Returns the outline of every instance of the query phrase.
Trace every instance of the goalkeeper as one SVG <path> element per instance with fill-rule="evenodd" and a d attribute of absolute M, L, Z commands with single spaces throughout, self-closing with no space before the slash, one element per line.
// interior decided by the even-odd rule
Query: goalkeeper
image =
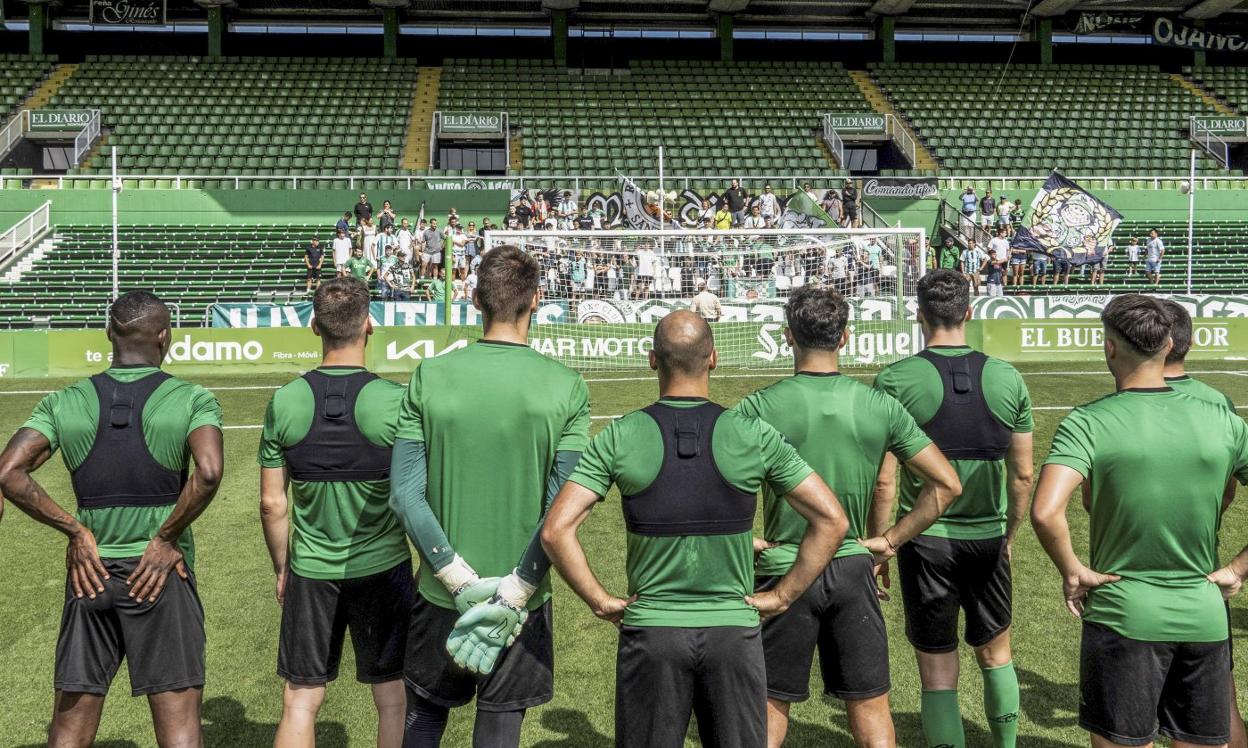
<path fill-rule="evenodd" d="M 533 351 L 526 343 L 531 314 L 537 309 L 539 274 L 537 262 L 514 246 L 501 246 L 484 255 L 473 300 L 483 315 L 484 338 L 465 348 L 424 362 L 414 373 L 401 410 L 393 459 L 390 503 L 421 555 L 417 597 L 413 607 L 405 667 L 408 702 L 405 747 L 439 746 L 450 709 L 477 699 L 474 746 L 518 746 L 524 712 L 553 698 L 553 650 L 548 561 L 536 536 L 549 501 L 571 472 L 587 442 L 589 419 L 588 389 L 581 375 Z"/>

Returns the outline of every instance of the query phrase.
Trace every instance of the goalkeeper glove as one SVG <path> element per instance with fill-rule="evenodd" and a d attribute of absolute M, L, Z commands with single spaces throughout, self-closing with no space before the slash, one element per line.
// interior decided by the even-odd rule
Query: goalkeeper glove
<path fill-rule="evenodd" d="M 463 558 L 456 554 L 451 562 L 435 573 L 435 577 L 448 589 L 452 596 L 458 611 L 461 615 L 474 606 L 489 600 L 495 593 L 502 578 L 496 577 L 481 578 Z"/>
<path fill-rule="evenodd" d="M 479 675 L 488 675 L 493 671 L 504 650 L 516 641 L 528 616 L 527 604 L 536 587 L 522 579 L 514 571 L 499 582 L 496 594 L 483 604 L 474 607 L 459 618 L 447 640 L 446 649 L 459 667 Z"/>

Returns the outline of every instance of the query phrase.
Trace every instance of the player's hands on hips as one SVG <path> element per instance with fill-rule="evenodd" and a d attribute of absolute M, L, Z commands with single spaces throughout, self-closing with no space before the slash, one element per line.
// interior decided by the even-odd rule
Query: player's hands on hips
<path fill-rule="evenodd" d="M 496 595 L 488 600 L 472 607 L 458 619 L 446 643 L 447 651 L 459 667 L 479 675 L 487 675 L 492 673 L 503 651 L 517 639 L 528 616 L 528 611 L 521 608 L 516 608 Z"/>
<path fill-rule="evenodd" d="M 890 569 L 890 565 L 888 560 L 884 560 L 874 565 L 874 574 L 877 579 L 876 588 L 877 599 L 881 601 L 887 601 L 891 599 L 890 593 L 887 591 L 891 588 Z"/>
<path fill-rule="evenodd" d="M 765 551 L 771 548 L 777 547 L 780 544 L 762 539 L 756 537 L 752 539 L 753 552 L 756 559 Z"/>
<path fill-rule="evenodd" d="M 77 532 L 70 536 L 66 554 L 66 564 L 71 588 L 78 599 L 85 595 L 92 599 L 104 591 L 103 581 L 108 579 L 109 575 L 99 556 L 95 539 L 91 531 L 84 526 L 79 525 Z"/>
<path fill-rule="evenodd" d="M 1233 569 L 1228 565 L 1217 570 L 1207 575 L 1207 579 L 1218 586 L 1224 599 L 1228 600 L 1240 592 L 1244 579 Z"/>
<path fill-rule="evenodd" d="M 634 595 L 627 599 L 620 598 L 609 595 L 605 595 L 591 604 L 591 610 L 596 617 L 611 623 L 618 628 L 621 624 L 626 608 L 638 598 Z"/>
<path fill-rule="evenodd" d="M 746 603 L 753 607 L 758 611 L 761 618 L 766 619 L 781 614 L 789 608 L 791 601 L 780 595 L 775 588 L 745 597 Z"/>
<path fill-rule="evenodd" d="M 872 553 L 874 559 L 877 565 L 883 563 L 896 556 L 896 550 L 894 545 L 885 537 L 881 535 L 865 539 L 859 538 L 857 542 Z"/>
<path fill-rule="evenodd" d="M 138 564 L 126 581 L 130 588 L 129 597 L 142 601 L 155 602 L 164 589 L 169 573 L 176 570 L 179 577 L 186 580 L 187 576 L 182 553 L 176 544 L 157 537 L 149 542 Z"/>
<path fill-rule="evenodd" d="M 474 607 L 491 599 L 496 594 L 502 577 L 479 578 L 453 592 L 453 598 L 458 612 L 462 615 Z"/>
<path fill-rule="evenodd" d="M 1080 565 L 1074 574 L 1068 576 L 1064 579 L 1063 586 L 1067 609 L 1077 618 L 1081 618 L 1088 592 L 1098 587 L 1121 580 L 1120 576 L 1100 573 Z"/>

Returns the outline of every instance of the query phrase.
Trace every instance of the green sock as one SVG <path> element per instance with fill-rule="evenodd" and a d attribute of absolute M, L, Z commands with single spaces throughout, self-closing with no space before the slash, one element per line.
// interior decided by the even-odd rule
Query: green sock
<path fill-rule="evenodd" d="M 958 692 L 954 690 L 923 690 L 921 698 L 921 722 L 928 748 L 965 748 L 965 739 L 958 699 Z"/>
<path fill-rule="evenodd" d="M 1012 662 L 1002 666 L 982 669 L 985 709 L 993 739 L 993 748 L 1015 748 L 1018 730 L 1020 698 L 1018 679 Z"/>

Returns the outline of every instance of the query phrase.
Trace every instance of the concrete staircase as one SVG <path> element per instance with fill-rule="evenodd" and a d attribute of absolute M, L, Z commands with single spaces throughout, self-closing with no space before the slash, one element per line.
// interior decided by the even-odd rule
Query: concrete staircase
<path fill-rule="evenodd" d="M 14 284 L 19 282 L 23 274 L 30 271 L 34 264 L 42 260 L 50 253 L 55 250 L 60 239 L 59 235 L 53 234 L 46 237 L 38 244 L 23 255 L 19 259 L 8 266 L 3 275 L 0 275 L 0 284 Z"/>
<path fill-rule="evenodd" d="M 1199 99 L 1207 106 L 1213 109 L 1223 116 L 1239 116 L 1238 112 L 1230 105 L 1197 83 L 1179 74 L 1171 74 L 1170 77 L 1180 86 Z"/>
<path fill-rule="evenodd" d="M 17 111 L 24 109 L 37 109 L 47 106 L 64 84 L 78 69 L 79 65 L 66 63 L 57 65 L 44 79 L 17 107 Z"/>
<path fill-rule="evenodd" d="M 893 116 L 895 120 L 915 142 L 916 149 L 914 169 L 925 170 L 935 170 L 939 167 L 935 158 L 924 141 L 913 131 L 908 121 L 894 105 L 891 100 L 866 70 L 850 70 L 849 74 L 867 101 L 877 113 Z"/>
<path fill-rule="evenodd" d="M 430 168 L 429 157 L 429 148 L 434 114 L 437 109 L 442 69 L 438 67 L 420 67 L 415 85 L 414 84 L 407 132 L 401 166 L 409 170 L 426 170 Z"/>
<path fill-rule="evenodd" d="M 509 136 L 509 170 L 515 173 L 520 172 L 523 168 L 523 138 L 519 135 Z"/>

